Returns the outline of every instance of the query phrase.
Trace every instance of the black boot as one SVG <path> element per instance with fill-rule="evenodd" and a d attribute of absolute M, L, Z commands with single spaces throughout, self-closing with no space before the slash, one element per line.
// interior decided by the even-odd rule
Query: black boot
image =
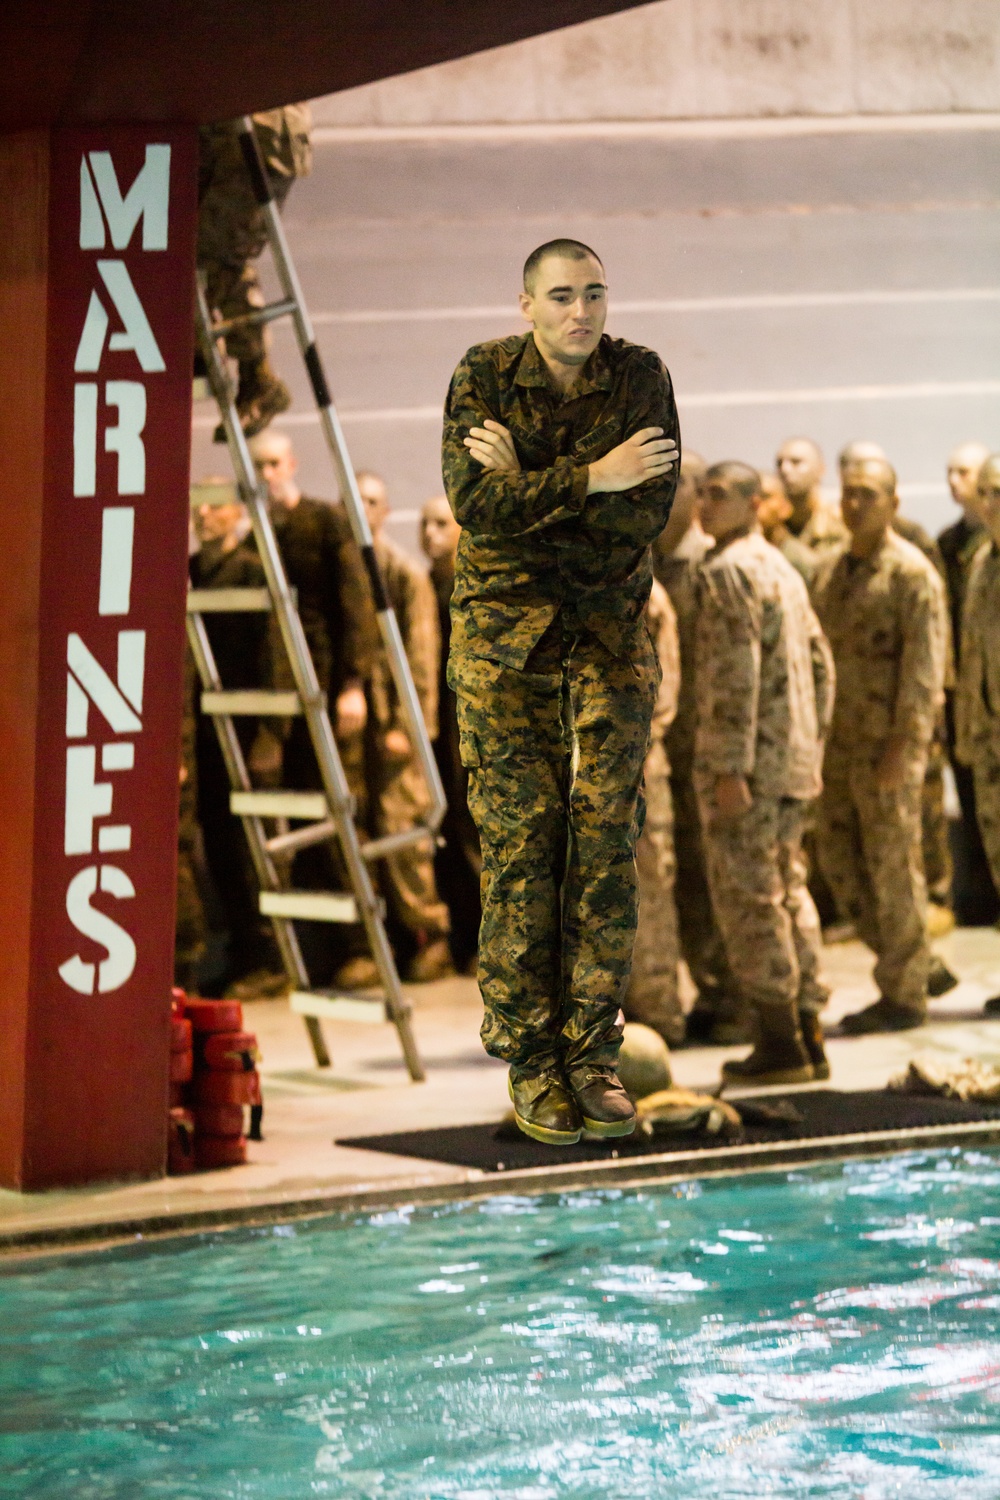
<path fill-rule="evenodd" d="M 802 1037 L 797 1012 L 778 1005 L 760 1006 L 758 1013 L 759 1035 L 753 1051 L 746 1059 L 724 1063 L 722 1071 L 723 1083 L 760 1086 L 805 1083 L 814 1080 L 814 1071 Z"/>
<path fill-rule="evenodd" d="M 818 1012 L 813 1011 L 802 1011 L 800 1015 L 800 1024 L 804 1045 L 813 1069 L 814 1080 L 828 1080 L 831 1075 L 830 1065 L 825 1052 L 823 1029 Z"/>
<path fill-rule="evenodd" d="M 514 1107 L 516 1124 L 523 1133 L 540 1142 L 553 1145 L 572 1145 L 579 1141 L 582 1131 L 582 1122 L 579 1110 L 572 1094 L 561 1074 L 553 1070 L 547 1070 L 533 1077 L 516 1079 L 509 1074 L 508 1089 Z"/>
<path fill-rule="evenodd" d="M 924 1024 L 927 1018 L 924 1011 L 902 1007 L 883 997 L 861 1010 L 843 1017 L 840 1024 L 842 1032 L 848 1035 L 865 1035 L 914 1029 Z"/>
<path fill-rule="evenodd" d="M 613 1068 L 584 1065 L 567 1073 L 568 1081 L 581 1116 L 583 1126 L 590 1134 L 604 1138 L 612 1138 L 631 1134 L 635 1130 L 636 1114 L 633 1105 Z"/>

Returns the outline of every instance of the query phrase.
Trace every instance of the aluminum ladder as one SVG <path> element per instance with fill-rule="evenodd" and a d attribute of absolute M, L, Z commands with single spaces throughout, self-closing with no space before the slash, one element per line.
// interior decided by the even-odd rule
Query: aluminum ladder
<path fill-rule="evenodd" d="M 264 589 L 188 590 L 187 633 L 201 685 L 201 709 L 212 716 L 231 784 L 230 808 L 242 821 L 260 890 L 260 911 L 271 920 L 283 964 L 291 984 L 290 1007 L 304 1017 L 318 1066 L 329 1066 L 330 1059 L 320 1025 L 323 1018 L 394 1023 L 411 1080 L 423 1081 L 424 1073 L 411 1029 L 411 1009 L 404 995 L 384 924 L 384 907 L 373 886 L 369 865 L 383 856 L 422 842 L 434 843 L 446 807 L 445 796 L 393 609 L 388 601 L 341 425 L 328 387 L 302 291 L 249 117 L 242 120 L 239 140 L 257 200 L 266 217 L 269 244 L 282 298 L 243 318 L 213 323 L 201 282 L 197 288 L 196 326 L 209 386 L 220 413 L 240 495 L 246 505 L 267 584 Z M 266 491 L 258 479 L 241 426 L 220 345 L 227 332 L 246 323 L 262 324 L 290 317 L 313 392 L 341 496 L 370 583 L 382 641 L 406 723 L 407 733 L 429 791 L 430 805 L 425 819 L 411 830 L 363 841 L 354 822 L 355 807 L 321 690 L 270 519 Z M 203 618 L 208 612 L 273 611 L 296 690 L 228 692 L 221 683 Z M 253 790 L 233 720 L 239 716 L 304 716 L 322 781 L 322 791 Z M 311 989 L 293 920 L 363 922 L 383 991 L 377 996 Z M 288 890 L 278 862 L 302 848 L 338 839 L 352 892 Z M 279 819 L 278 832 L 270 832 L 265 820 Z M 305 824 L 288 831 L 287 820 Z"/>

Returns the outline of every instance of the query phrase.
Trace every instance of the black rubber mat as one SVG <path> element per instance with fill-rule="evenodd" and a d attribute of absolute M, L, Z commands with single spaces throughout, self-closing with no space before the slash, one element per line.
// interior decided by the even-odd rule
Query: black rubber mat
<path fill-rule="evenodd" d="M 573 1147 L 550 1147 L 526 1138 L 513 1123 L 490 1123 L 340 1139 L 337 1144 L 496 1172 L 513 1171 L 549 1165 L 565 1165 L 670 1152 L 714 1149 L 732 1142 L 704 1133 L 677 1133 L 649 1138 L 640 1134 L 610 1142 L 582 1140 Z M 1000 1104 L 977 1104 L 877 1090 L 849 1092 L 821 1089 L 760 1097 L 758 1102 L 773 1105 L 784 1099 L 800 1112 L 802 1124 L 749 1124 L 744 1127 L 742 1144 L 762 1144 L 867 1134 L 871 1132 L 1000 1120 Z"/>

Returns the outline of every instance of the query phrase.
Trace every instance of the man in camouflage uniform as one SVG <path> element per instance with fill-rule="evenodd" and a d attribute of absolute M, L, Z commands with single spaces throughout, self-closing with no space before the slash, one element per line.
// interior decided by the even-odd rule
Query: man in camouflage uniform
<path fill-rule="evenodd" d="M 779 449 L 776 458 L 776 469 L 791 506 L 791 512 L 785 523 L 791 534 L 804 545 L 822 555 L 828 555 L 846 542 L 846 532 L 842 518 L 822 496 L 821 483 L 825 470 L 822 452 L 814 441 L 805 437 L 797 437 L 785 441 Z"/>
<path fill-rule="evenodd" d="M 823 738 L 832 714 L 834 675 L 831 655 L 799 573 L 759 532 L 754 514 L 761 495 L 759 475 L 743 463 L 726 462 L 708 469 L 702 491 L 702 522 L 717 544 L 702 566 L 697 642 L 698 713 L 695 770 L 713 901 L 731 965 L 757 1017 L 757 1043 L 749 1058 L 723 1066 L 726 1081 L 759 1084 L 799 1083 L 829 1076 L 818 1013 L 829 994 L 819 977 L 820 924 L 806 885 L 801 842 L 807 804 L 819 793 Z"/>
<path fill-rule="evenodd" d="M 380 637 L 368 582 L 343 506 L 304 496 L 297 483 L 297 462 L 289 437 L 273 429 L 254 438 L 250 445 L 256 468 L 268 491 L 271 518 L 288 581 L 297 593 L 298 611 L 321 690 L 326 693 L 336 736 L 345 748 L 362 736 L 368 715 L 364 684 L 370 678 Z M 318 790 L 322 784 L 305 721 L 301 716 L 279 727 L 285 736 L 270 768 L 259 760 L 258 773 L 294 790 Z M 355 933 L 332 932 L 329 924 L 307 923 L 300 927 L 312 976 L 330 977 L 331 967 L 349 957 L 345 943 L 357 948 L 363 943 L 360 927 Z M 338 850 L 329 844 L 301 851 L 295 859 L 294 882 L 304 888 L 323 889 L 343 885 L 346 878 Z M 287 690 L 294 686 L 284 651 L 277 651 L 274 686 Z"/>
<path fill-rule="evenodd" d="M 842 910 L 876 954 L 875 977 L 880 1000 L 841 1023 L 849 1034 L 914 1027 L 925 1019 L 930 955 L 925 925 L 926 894 L 921 847 L 921 793 L 928 753 L 943 698 L 948 646 L 948 626 L 942 579 L 925 557 L 892 529 L 897 502 L 895 471 L 884 459 L 865 459 L 845 469 L 841 507 L 851 535 L 851 548 L 825 566 L 816 586 L 817 611 L 833 651 L 838 676 L 834 720 L 826 754 L 817 843 L 824 870 Z"/>
<path fill-rule="evenodd" d="M 680 682 L 680 660 L 676 617 L 667 592 L 654 578 L 646 617 L 663 675 L 654 711 L 643 779 L 645 819 L 636 850 L 639 910 L 630 979 L 623 1004 L 625 1019 L 652 1027 L 671 1046 L 679 1045 L 685 1037 L 685 1019 L 679 995 L 679 938 L 675 893 L 676 863 L 674 847 L 674 820 L 666 737 L 675 715 Z"/>
<path fill-rule="evenodd" d="M 983 461 L 977 478 L 978 508 L 986 534 L 969 572 L 962 624 L 962 654 L 956 703 L 957 755 L 973 774 L 979 827 L 995 884 L 1000 888 L 1000 453 Z M 1000 997 L 993 998 L 986 1005 L 988 1014 L 1000 1014 Z"/>
<path fill-rule="evenodd" d="M 636 922 L 635 850 L 641 778 L 660 673 L 643 616 L 650 589 L 649 547 L 667 520 L 675 486 L 677 419 L 669 377 L 655 353 L 603 334 L 607 291 L 602 264 L 587 247 L 566 239 L 542 246 L 526 261 L 521 306 L 532 331 L 471 348 L 454 373 L 446 405 L 442 473 L 461 535 L 453 600 L 450 680 L 457 693 L 463 758 L 470 772 L 470 806 L 482 839 L 484 870 L 479 977 L 486 1010 L 482 1033 L 486 1051 L 510 1063 L 510 1086 L 519 1128 L 543 1142 L 576 1141 L 584 1127 L 604 1136 L 631 1133 L 636 1115 L 614 1071 L 621 1038 L 619 1012 L 628 979 Z"/>
<path fill-rule="evenodd" d="M 781 480 L 776 474 L 761 472 L 760 477 L 762 499 L 757 508 L 757 521 L 766 540 L 778 549 L 799 573 L 809 589 L 813 585 L 819 562 L 817 552 L 789 531 L 788 522 L 792 515 L 792 506 Z"/>
<path fill-rule="evenodd" d="M 980 471 L 990 452 L 983 443 L 967 442 L 957 446 L 948 458 L 947 479 L 952 498 L 961 511 L 959 519 L 939 534 L 938 543 L 943 557 L 957 671 L 961 667 L 963 607 L 972 564 L 989 537 L 978 510 L 977 484 Z M 952 765 L 961 813 L 957 833 L 955 898 L 959 921 L 967 925 L 990 925 L 997 919 L 998 900 L 977 820 L 973 772 L 956 755 L 955 691 L 946 691 L 945 715 L 948 751 Z"/>
<path fill-rule="evenodd" d="M 654 574 L 671 599 L 677 623 L 680 659 L 680 681 L 676 713 L 666 735 L 665 747 L 670 767 L 676 865 L 675 896 L 681 950 L 699 995 L 686 1019 L 685 1034 L 689 1042 L 728 1045 L 749 1040 L 751 1018 L 731 970 L 713 910 L 708 884 L 699 810 L 693 780 L 693 763 L 696 719 L 695 650 L 697 615 L 697 582 L 700 565 L 714 543 L 701 526 L 698 511 L 699 488 L 707 466 L 701 456 L 686 449 L 682 457 L 676 495 L 668 524 L 652 548 Z"/>
<path fill-rule="evenodd" d="M 256 200 L 239 142 L 239 119 L 201 127 L 199 134 L 199 204 L 197 263 L 205 278 L 208 307 L 224 321 L 244 317 L 265 305 L 254 263 L 267 242 L 266 214 Z M 287 409 L 292 401 L 286 385 L 275 375 L 268 361 L 269 335 L 264 324 L 253 324 L 233 329 L 226 337 L 226 351 L 239 365 L 237 408 L 247 437 L 261 431 L 274 416 Z M 280 208 L 296 178 L 306 175 L 312 166 L 309 105 L 299 104 L 255 114 L 252 120 L 273 196 Z M 216 441 L 226 440 L 221 426 L 216 432 Z"/>
<path fill-rule="evenodd" d="M 360 821 L 373 839 L 411 829 L 428 810 L 429 794 L 416 761 L 385 652 L 380 644 L 372 659 L 364 686 L 367 708 L 365 731 L 346 761 Z M 358 490 L 365 505 L 387 596 L 394 611 L 429 737 L 437 734 L 440 641 L 435 594 L 426 572 L 383 534 L 389 507 L 386 485 L 378 475 L 364 470 L 357 475 Z M 450 916 L 436 889 L 432 842 L 397 851 L 380 862 L 381 886 L 394 927 L 396 943 L 408 950 L 407 980 L 424 983 L 453 973 L 448 940 Z"/>
<path fill-rule="evenodd" d="M 447 664 L 451 635 L 450 605 L 454 588 L 456 555 L 460 531 L 445 494 L 430 498 L 421 509 L 420 545 L 429 562 L 430 579 L 437 598 L 441 651 L 438 685 L 438 734 L 433 746 L 448 806 L 440 827 L 443 843 L 435 855 L 435 878 L 451 915 L 451 948 L 456 966 L 464 973 L 476 974 L 479 931 L 482 913 L 480 891 L 482 864 L 479 836 L 468 807 L 468 773 L 461 760 L 456 695 L 447 682 Z"/>

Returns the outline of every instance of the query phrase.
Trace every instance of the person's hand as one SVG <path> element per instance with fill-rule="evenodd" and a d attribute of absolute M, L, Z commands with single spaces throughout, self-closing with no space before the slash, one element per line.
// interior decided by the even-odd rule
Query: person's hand
<path fill-rule="evenodd" d="M 510 432 L 499 423 L 491 419 L 486 419 L 483 427 L 473 427 L 463 441 L 472 456 L 487 470 L 497 471 L 520 472 L 521 467 Z"/>
<path fill-rule="evenodd" d="M 876 786 L 880 792 L 895 792 L 900 790 L 904 784 L 906 773 L 906 757 L 907 743 L 904 739 L 892 738 L 888 742 L 876 769 Z"/>
<path fill-rule="evenodd" d="M 387 755 L 392 759 L 401 761 L 409 759 L 412 752 L 409 738 L 403 730 L 397 729 L 390 729 L 385 736 L 384 744 Z"/>
<path fill-rule="evenodd" d="M 662 427 L 649 427 L 641 430 L 589 466 L 588 493 L 625 491 L 651 479 L 662 477 L 679 459 L 677 444 L 671 439 L 664 438 Z"/>
<path fill-rule="evenodd" d="M 753 798 L 746 778 L 738 775 L 724 775 L 716 778 L 714 793 L 714 800 L 718 817 L 725 821 L 732 821 L 747 812 L 753 804 Z"/>
<path fill-rule="evenodd" d="M 283 759 L 283 748 L 279 739 L 262 725 L 257 732 L 248 756 L 248 769 L 256 786 L 279 786 Z"/>
<path fill-rule="evenodd" d="M 363 690 L 357 686 L 344 689 L 338 696 L 336 702 L 336 731 L 339 736 L 347 738 L 360 734 L 364 730 L 367 720 L 367 706 Z"/>

